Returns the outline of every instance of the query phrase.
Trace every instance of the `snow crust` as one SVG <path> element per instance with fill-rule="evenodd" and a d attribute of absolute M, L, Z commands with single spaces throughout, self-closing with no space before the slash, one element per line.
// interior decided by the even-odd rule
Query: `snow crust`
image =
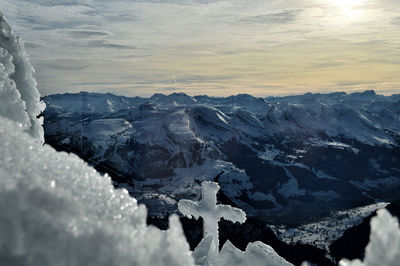
<path fill-rule="evenodd" d="M 344 260 L 340 261 L 340 266 L 364 266 L 377 265 L 394 266 L 399 265 L 400 257 L 400 232 L 398 219 L 394 217 L 385 209 L 382 209 L 377 212 L 377 216 L 371 219 L 371 228 L 370 241 L 365 250 L 365 257 L 363 261 L 357 260 L 350 261 Z"/>
<path fill-rule="evenodd" d="M 143 205 L 138 205 L 135 199 L 129 196 L 125 189 L 115 190 L 108 175 L 102 176 L 75 155 L 59 152 L 47 145 L 42 146 L 26 133 L 21 125 L 0 116 L 0 244 L 1 248 L 0 259 L 3 265 L 152 265 L 195 265 L 177 216 L 170 216 L 170 229 L 164 232 L 150 226 L 146 226 L 147 211 Z"/>
<path fill-rule="evenodd" d="M 249 265 L 256 266 L 262 266 L 266 265 L 273 266 L 288 266 L 292 265 L 276 253 L 273 248 L 259 241 L 248 244 L 245 251 L 238 250 L 228 239 L 224 244 L 220 252 L 216 252 L 215 246 L 212 240 L 212 236 L 208 236 L 201 241 L 194 251 L 193 256 L 195 259 L 196 265 L 207 266 L 245 266 Z"/>
<path fill-rule="evenodd" d="M 45 109 L 45 104 L 40 101 L 40 95 L 37 88 L 37 83 L 33 76 L 34 69 L 30 63 L 28 57 L 21 39 L 14 35 L 10 26 L 6 21 L 3 14 L 0 11 L 0 115 L 9 118 L 22 124 L 24 129 L 40 142 L 44 143 L 44 132 L 42 126 L 43 122 L 43 118 L 36 118 Z"/>

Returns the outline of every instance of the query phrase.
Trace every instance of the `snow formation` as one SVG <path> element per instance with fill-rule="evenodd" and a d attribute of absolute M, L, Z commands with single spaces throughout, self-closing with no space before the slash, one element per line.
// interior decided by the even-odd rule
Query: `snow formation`
<path fill-rule="evenodd" d="M 228 240 L 224 245 L 216 261 L 216 265 L 226 265 L 245 266 L 249 265 L 256 266 L 263 266 L 267 265 L 282 266 L 288 266 L 292 265 L 285 260 L 276 253 L 273 248 L 259 241 L 253 243 L 249 243 L 244 252 L 238 249 Z"/>
<path fill-rule="evenodd" d="M 399 265 L 400 257 L 400 233 L 398 219 L 394 217 L 385 209 L 382 209 L 377 212 L 377 216 L 371 219 L 371 228 L 370 241 L 366 248 L 364 261 L 356 260 L 351 261 L 343 260 L 340 262 L 340 266 L 371 266 L 376 265 L 395 266 Z"/>
<path fill-rule="evenodd" d="M 223 266 L 227 265 L 232 266 L 245 266 L 249 265 L 254 266 L 291 266 L 292 264 L 288 262 L 274 251 L 273 248 L 259 241 L 248 244 L 245 251 L 238 250 L 228 239 L 224 244 L 220 252 L 216 251 L 214 243 L 212 240 L 212 235 L 202 239 L 202 240 L 193 253 L 193 256 L 197 265 L 204 266 Z"/>
<path fill-rule="evenodd" d="M 38 91 L 36 81 L 33 77 L 34 69 L 30 63 L 28 57 L 21 39 L 14 35 L 9 24 L 5 20 L 4 16 L 0 11 L 0 115 L 22 124 L 24 129 L 40 142 L 44 143 L 44 134 L 42 126 L 43 118 L 36 118 L 45 109 L 45 104 L 40 101 L 40 95 Z"/>

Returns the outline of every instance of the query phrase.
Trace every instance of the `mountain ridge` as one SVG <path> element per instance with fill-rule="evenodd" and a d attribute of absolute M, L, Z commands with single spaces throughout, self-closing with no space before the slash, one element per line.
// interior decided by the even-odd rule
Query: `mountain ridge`
<path fill-rule="evenodd" d="M 117 186 L 125 187 L 140 201 L 149 206 L 150 215 L 162 217 L 176 210 L 176 202 L 183 197 L 195 199 L 200 196 L 198 181 L 210 180 L 223 171 L 219 179 L 223 192 L 234 202 L 251 216 L 259 216 L 270 222 L 289 221 L 292 215 L 298 215 L 300 220 L 305 221 L 315 216 L 325 215 L 333 210 L 360 206 L 393 199 L 400 190 L 399 150 L 400 138 L 400 95 L 384 96 L 371 91 L 360 93 L 307 94 L 296 96 L 258 98 L 245 94 L 227 97 L 191 96 L 181 93 L 166 95 L 156 94 L 149 98 L 116 96 L 112 94 L 88 93 L 50 95 L 42 98 L 48 106 L 44 113 L 46 141 L 58 149 L 76 153 L 102 171 L 110 172 Z"/>

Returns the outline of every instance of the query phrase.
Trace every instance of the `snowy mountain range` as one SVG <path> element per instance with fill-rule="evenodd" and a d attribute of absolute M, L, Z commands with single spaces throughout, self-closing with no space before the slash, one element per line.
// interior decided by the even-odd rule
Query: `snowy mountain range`
<path fill-rule="evenodd" d="M 227 226 L 226 221 L 220 221 L 221 234 L 218 233 L 218 219 L 213 215 L 203 215 L 205 210 L 208 214 L 216 211 L 207 204 L 195 211 L 214 225 L 215 233 L 224 244 L 221 250 L 216 249 L 213 238 L 205 233 L 199 245 L 191 252 L 184 234 L 195 236 L 199 230 L 185 230 L 184 218 L 179 219 L 175 213 L 167 218 L 168 230 L 163 231 L 147 224 L 149 220 L 158 218 L 148 216 L 146 207 L 128 194 L 127 189 L 116 189 L 112 186 L 127 186 L 134 191 L 137 179 L 127 182 L 129 178 L 106 166 L 107 156 L 103 151 L 104 162 L 98 161 L 97 167 L 113 173 L 114 185 L 109 175 L 99 173 L 76 155 L 58 151 L 44 143 L 43 117 L 38 114 L 46 107 L 40 100 L 35 80 L 32 75 L 34 70 L 29 61 L 21 39 L 13 34 L 4 17 L 0 12 L 0 151 L 0 237 L 0 265 L 186 265 L 242 266 L 247 265 L 292 265 L 279 255 L 283 254 L 297 265 L 309 265 L 303 261 L 316 262 L 320 265 L 335 265 L 319 248 L 302 245 L 288 245 L 279 240 L 263 221 L 249 217 L 243 225 L 231 224 Z M 363 261 L 358 260 L 350 261 L 337 257 L 341 265 L 397 265 L 399 254 L 400 233 L 397 220 L 385 210 L 379 210 L 376 217 L 371 219 L 370 240 L 365 250 Z M 98 144 L 90 143 L 97 138 L 81 137 L 81 147 L 75 145 L 80 140 L 73 134 L 62 139 L 59 145 L 67 150 L 86 151 L 94 147 L 99 150 L 107 148 L 107 153 L 126 153 L 116 145 L 114 151 L 110 151 L 109 138 L 120 139 L 126 130 L 119 128 L 115 118 L 104 112 L 104 116 L 72 113 L 63 115 L 54 111 L 52 123 L 65 122 L 74 130 L 80 127 L 68 118 L 81 116 L 81 129 L 93 122 L 93 134 L 98 134 Z M 213 204 L 217 204 L 216 197 L 225 205 L 221 210 L 235 210 L 244 215 L 242 211 L 229 207 L 235 204 L 222 191 L 219 195 L 213 194 Z M 348 231 L 342 239 L 346 243 L 349 238 L 357 249 L 361 246 L 357 232 Z M 211 182 L 202 182 L 205 191 L 202 195 L 209 195 L 211 187 L 218 188 L 218 184 Z M 335 245 L 339 255 L 345 247 L 339 240 Z M 274 243 L 279 254 L 270 246 L 259 240 Z M 96 158 L 94 149 L 91 156 L 84 157 L 89 161 Z M 160 194 L 158 202 L 168 199 Z M 52 105 L 56 109 L 62 112 L 62 106 Z M 245 187 L 241 187 L 241 193 L 249 193 Z M 120 118 L 125 126 L 132 123 Z M 89 113 L 93 111 L 93 105 L 88 105 Z M 394 205 L 389 205 L 388 209 L 393 212 Z M 209 197 L 204 200 L 210 204 Z M 113 101 L 106 101 L 106 106 Z M 102 108 L 101 101 L 97 108 Z M 222 177 L 222 172 L 215 179 Z"/>
<path fill-rule="evenodd" d="M 398 197 L 400 190 L 400 94 L 389 96 L 376 95 L 373 90 L 360 93 L 305 94 L 297 96 L 258 98 L 248 95 L 239 95 L 222 98 L 203 96 L 192 97 L 182 93 L 175 93 L 170 95 L 156 94 L 149 98 L 115 96 L 111 94 L 87 93 L 49 95 L 42 99 L 48 105 L 44 113 L 45 141 L 59 150 L 74 152 L 101 171 L 109 173 L 117 186 L 126 188 L 136 198 L 148 206 L 150 217 L 163 217 L 177 210 L 177 201 L 183 198 L 198 200 L 200 196 L 200 183 L 204 180 L 218 181 L 224 194 L 250 216 L 256 216 L 270 223 L 291 224 L 293 215 L 297 216 L 296 222 L 306 222 L 336 210 L 347 209 L 383 201 L 391 201 Z"/>

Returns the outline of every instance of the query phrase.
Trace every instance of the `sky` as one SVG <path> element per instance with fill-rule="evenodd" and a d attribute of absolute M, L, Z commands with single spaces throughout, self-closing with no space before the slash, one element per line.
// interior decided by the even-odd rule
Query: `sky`
<path fill-rule="evenodd" d="M 155 93 L 183 92 L 192 95 L 225 96 L 246 93 L 258 96 L 289 95 L 310 92 L 360 91 L 373 89 L 378 93 L 388 95 L 400 92 L 400 0 L 241 0 L 28 0 L 1 0 L 0 8 L 17 34 L 22 38 L 36 71 L 35 75 L 41 95 L 78 91 L 105 92 L 129 96 L 150 96 Z"/>

